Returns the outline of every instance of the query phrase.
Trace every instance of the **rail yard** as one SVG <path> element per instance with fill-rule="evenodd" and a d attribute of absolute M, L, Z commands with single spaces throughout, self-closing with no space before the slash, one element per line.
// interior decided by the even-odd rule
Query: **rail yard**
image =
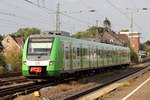
<path fill-rule="evenodd" d="M 1 86 L 0 91 L 1 100 L 7 100 L 12 99 L 16 97 L 19 98 L 19 96 L 26 95 L 35 91 L 40 91 L 41 93 L 41 99 L 43 98 L 47 98 L 50 100 L 52 99 L 57 100 L 70 100 L 83 98 L 84 96 L 102 88 L 126 77 L 136 73 L 148 67 L 150 64 L 149 62 L 144 62 L 146 63 L 143 63 L 131 66 L 126 67 L 126 66 L 120 68 L 120 67 L 112 69 L 112 68 L 103 69 L 102 71 L 98 73 L 94 72 L 90 74 L 86 75 L 81 75 L 80 77 L 82 78 L 78 79 L 77 77 L 73 76 L 70 77 L 65 79 L 61 79 L 50 81 L 44 81 L 36 83 L 32 81 L 31 80 L 31 79 L 21 78 L 21 76 L 17 76 L 19 77 L 17 78 L 15 84 L 3 84 L 3 86 Z M 63 86 L 68 85 L 74 85 L 74 86 L 67 89 L 67 88 L 63 90 L 59 91 L 58 90 L 59 87 L 65 85 Z M 31 100 L 34 98 L 36 98 L 32 95 L 28 97 L 26 97 L 30 100 Z M 45 89 L 48 91 L 42 91 L 41 92 L 42 88 L 46 88 L 46 87 L 50 89 Z M 8 78 L 3 78 L 3 80 L 8 80 Z M 11 80 L 15 81 L 15 77 L 14 79 L 11 79 L 10 81 L 11 83 Z M 17 82 L 18 80 L 22 80 L 22 81 Z M 85 97 L 84 99 L 80 99 L 82 100 L 86 100 Z M 93 98 L 95 99 L 94 96 Z M 111 73 L 110 71 L 111 69 Z M 19 78 L 20 77 L 20 79 Z"/>
<path fill-rule="evenodd" d="M 150 50 L 149 17 L 147 16 L 149 9 L 148 0 L 139 0 L 135 2 L 135 0 L 59 0 L 0 0 L 0 100 L 149 100 L 150 96 Z"/>

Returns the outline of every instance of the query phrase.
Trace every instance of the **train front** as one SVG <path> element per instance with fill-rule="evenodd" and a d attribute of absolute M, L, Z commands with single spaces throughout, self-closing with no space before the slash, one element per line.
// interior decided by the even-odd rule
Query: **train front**
<path fill-rule="evenodd" d="M 45 36 L 37 35 L 33 35 L 29 37 L 26 41 L 24 46 L 23 55 L 23 59 L 22 70 L 23 76 L 30 78 L 47 78 L 49 76 L 48 73 L 48 67 L 52 66 L 54 62 L 50 61 L 50 57 L 52 48 L 53 40 L 54 42 L 54 37 L 52 36 Z"/>

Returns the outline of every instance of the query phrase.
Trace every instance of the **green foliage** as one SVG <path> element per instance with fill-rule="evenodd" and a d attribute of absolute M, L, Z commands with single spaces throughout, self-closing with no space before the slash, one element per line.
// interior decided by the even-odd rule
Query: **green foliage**
<path fill-rule="evenodd" d="M 110 20 L 106 17 L 103 23 L 105 28 L 105 31 L 107 31 L 111 30 L 111 24 Z"/>
<path fill-rule="evenodd" d="M 129 29 L 123 29 L 121 30 L 119 31 L 121 32 L 129 32 Z"/>
<path fill-rule="evenodd" d="M 20 52 L 17 53 L 13 55 L 10 55 L 5 57 L 5 60 L 7 64 L 11 64 L 12 70 L 13 71 L 17 72 L 15 71 L 21 71 L 22 59 L 22 53 Z"/>
<path fill-rule="evenodd" d="M 140 50 L 146 51 L 147 50 L 147 46 L 143 43 L 144 44 L 140 44 Z"/>
<path fill-rule="evenodd" d="M 1 34 L 0 36 L 0 40 L 3 40 L 3 36 Z"/>
<path fill-rule="evenodd" d="M 24 39 L 25 41 L 27 37 L 33 34 L 40 34 L 40 29 L 34 28 L 20 28 L 17 32 L 13 33 L 18 37 L 23 37 Z"/>
<path fill-rule="evenodd" d="M 6 64 L 4 55 L 1 53 L 0 54 L 0 66 L 5 66 Z"/>
<path fill-rule="evenodd" d="M 136 63 L 140 60 L 138 60 L 138 55 L 134 52 L 132 48 L 130 48 L 130 55 L 131 61 Z"/>
<path fill-rule="evenodd" d="M 109 18 L 105 18 L 104 23 L 103 21 L 104 27 L 99 27 L 93 26 L 88 29 L 85 31 L 81 31 L 73 35 L 72 36 L 72 37 L 79 38 L 95 38 L 99 35 L 103 35 L 104 32 L 107 32 L 111 30 L 111 24 L 110 20 L 107 19 Z"/>
<path fill-rule="evenodd" d="M 150 41 L 149 40 L 144 43 L 146 45 L 150 45 Z"/>
<path fill-rule="evenodd" d="M 0 73 L 3 73 L 7 71 L 5 59 L 4 55 L 1 53 L 0 54 Z"/>
<path fill-rule="evenodd" d="M 98 35 L 102 35 L 105 31 L 106 30 L 102 27 L 98 27 L 95 26 L 91 27 L 85 31 L 82 31 L 77 33 L 73 35 L 72 36 L 72 37 L 79 38 L 94 38 Z"/>

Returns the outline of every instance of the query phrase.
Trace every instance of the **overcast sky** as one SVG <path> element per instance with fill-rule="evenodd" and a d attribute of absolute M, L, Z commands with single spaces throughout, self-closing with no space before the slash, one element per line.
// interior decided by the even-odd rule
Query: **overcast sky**
<path fill-rule="evenodd" d="M 142 36 L 141 41 L 144 41 L 149 40 L 150 35 L 149 31 L 150 23 L 150 7 L 150 1 L 148 0 L 45 0 L 45 7 L 49 9 L 46 9 L 37 7 L 23 0 L 0 0 L 0 33 L 3 34 L 9 34 L 13 32 L 16 32 L 19 28 L 30 27 L 34 27 L 39 28 L 43 31 L 50 30 L 55 30 L 55 15 L 56 5 L 59 1 L 60 5 L 60 11 L 66 15 L 60 15 L 61 19 L 61 30 L 68 31 L 72 33 L 75 33 L 79 31 L 83 31 L 88 28 L 88 27 L 96 24 L 96 20 L 99 20 L 99 25 L 101 26 L 103 25 L 103 21 L 106 17 L 111 21 L 112 25 L 112 30 L 116 31 L 116 32 L 122 29 L 129 29 L 130 27 L 130 12 L 132 11 L 126 10 L 126 8 L 130 8 L 134 9 L 138 8 L 148 8 L 148 10 L 146 11 L 139 10 L 139 12 L 136 12 L 136 10 L 133 10 L 134 14 L 134 31 L 137 31 L 142 33 L 141 38 Z M 36 4 L 37 0 L 29 0 Z M 39 0 L 40 2 L 40 6 L 44 6 L 42 4 L 42 0 Z M 94 10 L 97 12 L 87 12 L 90 10 Z"/>

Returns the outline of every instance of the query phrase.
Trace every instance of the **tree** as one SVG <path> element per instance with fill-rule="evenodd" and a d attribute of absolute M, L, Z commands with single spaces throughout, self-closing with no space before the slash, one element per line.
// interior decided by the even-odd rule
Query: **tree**
<path fill-rule="evenodd" d="M 12 71 L 16 71 L 14 72 L 19 71 L 21 71 L 22 59 L 22 52 L 18 52 L 13 55 L 10 55 L 5 57 L 5 61 L 7 64 L 11 64 Z"/>
<path fill-rule="evenodd" d="M 1 53 L 0 54 L 0 66 L 5 66 L 6 64 L 4 55 Z"/>
<path fill-rule="evenodd" d="M 99 35 L 102 35 L 105 31 L 106 30 L 102 27 L 99 27 L 93 26 L 84 31 L 81 31 L 77 33 L 72 35 L 72 37 L 79 38 L 95 38 Z"/>
<path fill-rule="evenodd" d="M 130 57 L 132 62 L 136 63 L 140 60 L 138 60 L 138 56 L 130 46 Z"/>
<path fill-rule="evenodd" d="M 102 35 L 100 34 L 104 33 L 104 28 L 102 27 L 98 27 L 94 26 L 92 27 L 91 27 L 88 29 L 86 31 L 93 36 L 96 36 L 97 34 Z"/>
<path fill-rule="evenodd" d="M 121 30 L 119 31 L 121 32 L 129 32 L 129 29 L 123 29 Z"/>
<path fill-rule="evenodd" d="M 147 46 L 143 43 L 141 43 L 140 46 L 140 50 L 146 51 L 147 50 Z"/>
<path fill-rule="evenodd" d="M 1 34 L 0 36 L 0 40 L 3 40 L 3 36 Z"/>
<path fill-rule="evenodd" d="M 149 40 L 144 43 L 145 44 L 150 46 L 150 41 Z"/>
<path fill-rule="evenodd" d="M 107 17 L 105 17 L 105 19 L 103 23 L 104 25 L 105 30 L 107 31 L 111 30 L 111 24 L 110 19 L 109 21 Z"/>
<path fill-rule="evenodd" d="M 23 37 L 24 39 L 25 41 L 27 37 L 33 34 L 40 34 L 40 29 L 34 28 L 21 28 L 16 32 L 13 34 L 18 37 Z"/>

